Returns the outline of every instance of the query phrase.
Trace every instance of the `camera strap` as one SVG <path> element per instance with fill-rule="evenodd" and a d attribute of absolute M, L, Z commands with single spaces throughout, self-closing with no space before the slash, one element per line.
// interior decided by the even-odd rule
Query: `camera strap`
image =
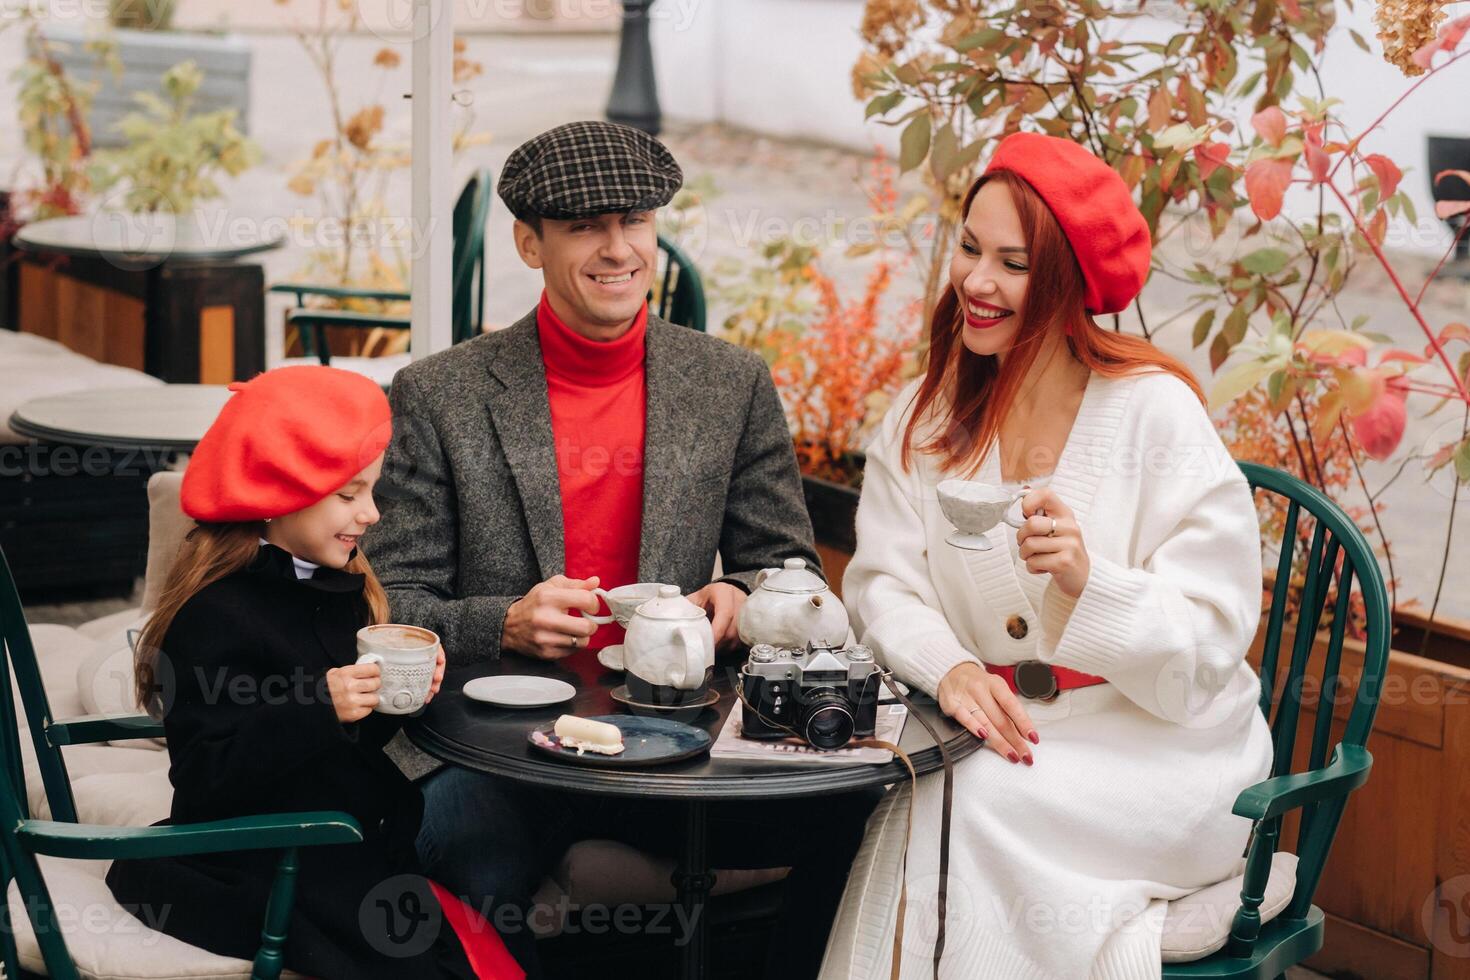
<path fill-rule="evenodd" d="M 933 957 L 933 976 L 937 980 L 946 940 L 947 893 L 951 818 L 953 791 L 953 762 L 945 742 L 933 725 L 913 704 L 893 680 L 891 670 L 882 672 L 883 683 L 907 710 L 910 717 L 918 719 L 940 751 L 943 768 L 941 827 L 936 915 L 937 919 L 936 936 Z M 910 775 L 911 789 L 903 852 L 900 859 L 899 878 L 901 884 L 893 946 L 890 975 L 891 980 L 899 980 L 907 900 L 906 864 L 914 820 L 914 801 L 917 791 L 917 775 L 910 757 L 895 744 L 880 739 L 862 739 L 853 744 L 882 748 L 890 751 L 903 762 Z"/>
<path fill-rule="evenodd" d="M 921 723 L 940 752 L 943 769 L 941 828 L 937 898 L 937 923 L 933 962 L 934 980 L 939 980 L 939 971 L 945 945 L 946 931 L 947 894 L 953 785 L 953 762 L 945 741 L 930 721 L 920 712 L 894 681 L 890 670 L 883 670 L 881 675 L 884 685 L 907 710 L 909 717 L 915 718 Z M 891 980 L 899 980 L 907 898 L 906 864 L 913 826 L 914 797 L 917 791 L 917 774 L 909 755 L 897 745 L 882 739 L 868 738 L 852 741 L 855 746 L 880 748 L 892 752 L 907 768 L 911 782 L 909 812 L 899 870 L 900 892 L 890 974 Z M 796 730 L 763 714 L 745 696 L 742 671 L 736 690 L 743 707 L 766 723 L 803 741 Z"/>

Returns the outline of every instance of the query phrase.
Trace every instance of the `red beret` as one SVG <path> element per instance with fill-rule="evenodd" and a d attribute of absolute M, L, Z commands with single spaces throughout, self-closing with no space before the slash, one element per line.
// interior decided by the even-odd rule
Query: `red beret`
<path fill-rule="evenodd" d="M 1021 177 L 1039 194 L 1060 224 L 1073 249 L 1086 282 L 1086 309 L 1093 314 L 1115 313 L 1125 309 L 1141 290 L 1150 270 L 1151 235 L 1126 183 L 1112 168 L 1075 141 L 1036 133 L 1015 133 L 1002 140 L 985 171 L 1007 170 Z"/>
<path fill-rule="evenodd" d="M 360 374 L 325 366 L 291 366 L 268 371 L 250 380 L 229 385 L 234 392 L 189 459 L 182 483 L 181 507 L 192 519 L 209 522 L 254 521 L 288 514 L 312 505 L 349 482 L 384 451 L 391 437 L 391 409 L 379 385 Z"/>

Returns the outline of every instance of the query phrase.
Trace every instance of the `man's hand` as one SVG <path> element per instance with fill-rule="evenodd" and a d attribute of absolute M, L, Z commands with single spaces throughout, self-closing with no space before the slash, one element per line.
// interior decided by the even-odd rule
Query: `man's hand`
<path fill-rule="evenodd" d="M 689 600 L 704 609 L 711 622 L 717 652 L 728 652 L 739 646 L 740 640 L 738 633 L 738 615 L 747 597 L 744 591 L 738 587 L 726 582 L 714 582 L 688 596 Z"/>
<path fill-rule="evenodd" d="M 600 599 L 591 591 L 600 585 L 597 575 L 581 581 L 558 575 L 537 585 L 508 608 L 501 635 L 501 649 L 544 660 L 559 660 L 584 647 L 597 628 L 597 624 L 571 612 L 576 609 L 589 614 L 597 614 Z"/>

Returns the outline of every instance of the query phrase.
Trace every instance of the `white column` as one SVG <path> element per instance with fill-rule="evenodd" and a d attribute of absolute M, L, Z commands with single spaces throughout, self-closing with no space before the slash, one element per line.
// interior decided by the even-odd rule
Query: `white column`
<path fill-rule="evenodd" d="M 452 342 L 451 304 L 452 228 L 453 187 L 452 183 L 451 110 L 453 46 L 453 0 L 413 0 L 412 103 L 411 157 L 412 203 L 411 221 L 422 250 L 412 258 L 411 353 L 416 358 L 450 347 Z"/>

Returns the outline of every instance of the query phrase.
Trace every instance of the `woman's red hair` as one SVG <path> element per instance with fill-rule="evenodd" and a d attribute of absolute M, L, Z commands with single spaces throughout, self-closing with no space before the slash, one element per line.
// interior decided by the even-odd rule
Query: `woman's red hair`
<path fill-rule="evenodd" d="M 1085 308 L 1085 280 L 1059 222 L 1036 191 L 1017 174 L 1001 168 L 981 176 L 967 191 L 960 214 L 967 216 L 979 189 L 991 180 L 1006 184 L 1019 214 L 1028 252 L 1029 282 L 1020 327 L 1003 364 L 997 356 L 974 355 L 962 345 L 963 309 L 953 285 L 939 299 L 931 319 L 926 367 L 904 434 L 901 459 L 907 470 L 916 451 L 938 456 L 944 468 L 973 473 L 998 439 L 999 431 L 1049 331 L 1063 331 L 1070 355 L 1092 371 L 1109 378 L 1150 370 L 1169 373 L 1183 380 L 1204 403 L 1203 390 L 1188 368 L 1144 339 L 1102 329 L 1094 323 Z M 929 422 L 936 423 L 933 434 L 918 443 L 917 428 Z"/>

